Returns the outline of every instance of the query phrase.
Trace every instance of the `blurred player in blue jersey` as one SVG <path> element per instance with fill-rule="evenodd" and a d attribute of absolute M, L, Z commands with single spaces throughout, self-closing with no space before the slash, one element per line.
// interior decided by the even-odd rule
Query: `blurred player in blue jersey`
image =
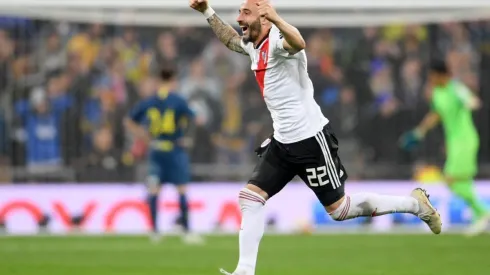
<path fill-rule="evenodd" d="M 149 167 L 147 180 L 147 185 L 149 193 L 148 201 L 153 229 L 153 239 L 157 241 L 159 237 L 157 224 L 158 204 L 158 197 L 162 183 L 171 183 L 175 185 L 179 193 L 179 200 L 182 224 L 185 232 L 183 241 L 190 244 L 203 243 L 201 237 L 195 234 L 190 234 L 188 217 L 189 209 L 186 193 L 186 185 L 190 178 L 189 158 L 186 152 L 184 142 L 184 134 L 190 120 L 195 120 L 195 115 L 185 100 L 174 92 L 177 87 L 176 74 L 172 68 L 168 67 L 160 70 L 159 75 L 160 81 L 158 90 L 156 94 L 138 103 L 131 112 L 124 124 L 135 137 L 147 140 L 150 149 L 148 157 Z"/>

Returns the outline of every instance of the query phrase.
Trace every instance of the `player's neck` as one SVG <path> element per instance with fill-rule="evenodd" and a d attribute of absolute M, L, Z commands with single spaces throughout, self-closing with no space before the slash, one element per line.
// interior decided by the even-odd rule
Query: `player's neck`
<path fill-rule="evenodd" d="M 166 98 L 171 91 L 173 90 L 172 85 L 169 85 L 169 83 L 163 83 L 161 84 L 160 84 L 157 91 L 157 95 L 162 98 Z"/>
<path fill-rule="evenodd" d="M 445 87 L 447 86 L 452 82 L 452 78 L 448 77 L 448 78 L 443 79 L 441 87 Z"/>
<path fill-rule="evenodd" d="M 270 31 L 272 27 L 272 26 L 269 28 L 264 32 L 263 33 L 256 41 L 256 42 L 253 43 L 254 47 L 255 48 L 256 48 L 260 47 L 263 43 L 269 36 Z"/>

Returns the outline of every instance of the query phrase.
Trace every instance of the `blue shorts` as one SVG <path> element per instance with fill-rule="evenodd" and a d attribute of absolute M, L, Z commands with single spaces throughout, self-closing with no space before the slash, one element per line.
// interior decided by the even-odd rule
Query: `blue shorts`
<path fill-rule="evenodd" d="M 170 183 L 178 185 L 185 184 L 189 182 L 190 178 L 190 172 L 189 157 L 185 151 L 177 150 L 179 151 L 167 152 L 162 152 L 154 151 L 150 152 L 149 157 L 149 162 L 148 173 L 149 177 L 157 178 L 160 184 L 166 183 Z"/>

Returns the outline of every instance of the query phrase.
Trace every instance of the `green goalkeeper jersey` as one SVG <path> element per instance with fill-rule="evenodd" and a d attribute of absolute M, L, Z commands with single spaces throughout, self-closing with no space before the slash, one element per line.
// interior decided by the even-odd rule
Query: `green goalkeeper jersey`
<path fill-rule="evenodd" d="M 435 88 L 432 99 L 432 105 L 435 112 L 440 116 L 444 131 L 447 146 L 457 146 L 456 144 L 460 142 L 464 144 L 479 143 L 478 134 L 472 118 L 472 110 L 468 107 L 472 96 L 471 92 L 465 85 L 460 82 L 454 80 L 449 82 L 446 86 Z"/>

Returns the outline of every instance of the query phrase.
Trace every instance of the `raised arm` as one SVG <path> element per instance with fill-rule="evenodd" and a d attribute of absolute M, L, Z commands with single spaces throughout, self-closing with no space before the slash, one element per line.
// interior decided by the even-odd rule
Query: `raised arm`
<path fill-rule="evenodd" d="M 221 42 L 229 49 L 236 52 L 246 55 L 248 54 L 241 46 L 241 37 L 235 29 L 230 25 L 222 20 L 209 5 L 207 0 L 190 0 L 190 7 L 202 13 L 205 17 L 216 35 Z"/>
<path fill-rule="evenodd" d="M 271 4 L 269 0 L 259 0 L 256 4 L 258 7 L 260 16 L 265 18 L 276 26 L 280 31 L 284 39 L 283 42 L 283 47 L 289 54 L 293 55 L 306 48 L 305 42 L 301 34 L 297 28 L 291 25 L 279 16 L 274 8 Z"/>

